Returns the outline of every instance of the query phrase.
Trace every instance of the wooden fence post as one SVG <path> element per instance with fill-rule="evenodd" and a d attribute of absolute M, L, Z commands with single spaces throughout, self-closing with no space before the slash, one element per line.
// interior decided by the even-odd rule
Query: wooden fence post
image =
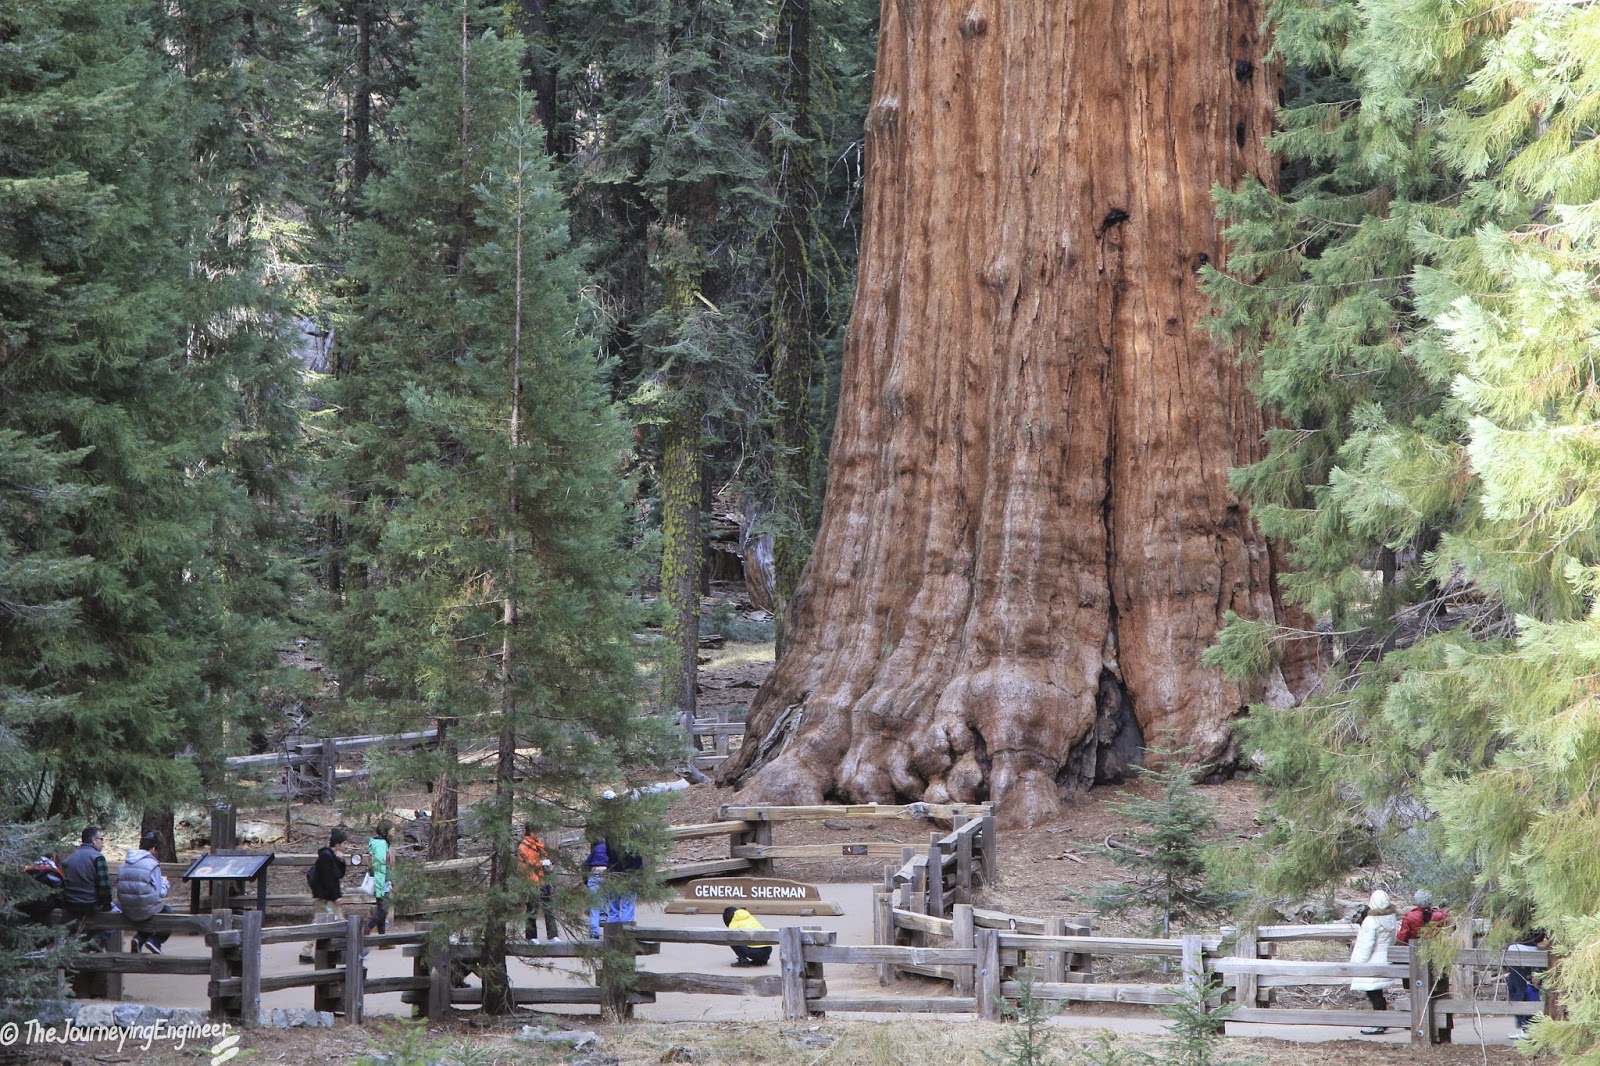
<path fill-rule="evenodd" d="M 330 934 L 338 931 L 336 926 L 326 925 L 323 932 L 313 943 L 313 970 L 323 971 L 337 968 L 340 963 L 340 951 L 334 947 Z M 330 984 L 318 984 L 313 986 L 313 1009 L 319 1012 L 337 1012 L 341 1005 L 341 994 L 333 990 Z"/>
<path fill-rule="evenodd" d="M 220 992 L 220 983 L 240 975 L 233 972 L 230 960 L 230 950 L 218 944 L 212 948 L 210 976 L 210 1017 L 215 1020 L 230 1020 L 231 1014 L 229 1009 L 232 998 Z M 219 932 L 229 931 L 232 927 L 232 912 L 226 908 L 211 911 L 212 929 Z"/>
<path fill-rule="evenodd" d="M 631 938 L 631 930 L 626 924 L 608 923 L 602 927 L 603 958 L 596 974 L 602 997 L 602 1012 L 610 1021 L 619 1022 L 632 1018 L 632 1005 L 629 998 L 630 984 L 627 971 L 632 965 L 636 946 Z M 625 966 L 619 960 L 624 956 L 629 957 L 629 964 Z"/>
<path fill-rule="evenodd" d="M 770 821 L 763 819 L 753 823 L 750 834 L 750 842 L 757 845 L 770 846 L 773 842 L 773 826 Z M 752 860 L 752 874 L 761 877 L 773 877 L 773 860 L 768 859 Z"/>
<path fill-rule="evenodd" d="M 1205 994 L 1207 983 L 1204 963 L 1203 942 L 1201 936 L 1194 934 L 1187 934 L 1181 938 L 1181 961 L 1183 982 L 1198 998 L 1198 1008 L 1201 1013 L 1208 1013 L 1208 1003 Z"/>
<path fill-rule="evenodd" d="M 1255 1008 L 1258 985 L 1256 974 L 1242 972 L 1234 976 L 1235 1001 L 1241 1008 Z M 1253 961 L 1257 958 L 1258 946 L 1257 927 L 1252 926 L 1248 931 L 1241 927 L 1236 941 L 1235 956 Z"/>
<path fill-rule="evenodd" d="M 262 935 L 264 915 L 260 909 L 253 909 L 244 912 L 241 917 L 240 974 L 242 990 L 240 1001 L 240 1023 L 242 1028 L 252 1028 L 261 1024 Z"/>
<path fill-rule="evenodd" d="M 971 904 L 973 899 L 973 846 L 972 833 L 957 833 L 956 838 L 955 897 L 954 902 L 958 904 Z"/>
<path fill-rule="evenodd" d="M 120 1001 L 123 994 L 123 974 L 115 972 L 108 972 L 103 975 L 105 997 L 114 1001 Z M 112 953 L 122 954 L 124 946 L 124 934 L 120 928 L 106 932 L 106 950 Z"/>
<path fill-rule="evenodd" d="M 237 848 L 237 816 L 235 808 L 231 804 L 219 803 L 213 807 L 211 814 L 211 825 L 210 848 L 214 852 L 231 850 Z"/>
<path fill-rule="evenodd" d="M 982 861 L 980 866 L 983 883 L 989 885 L 996 883 L 998 879 L 997 832 L 996 818 L 992 815 L 983 817 L 982 836 Z"/>
<path fill-rule="evenodd" d="M 1046 983 L 1062 983 L 1066 981 L 1068 952 L 1052 950 L 1044 953 L 1042 977 Z M 1057 916 L 1046 920 L 1046 934 L 1053 937 L 1064 937 L 1068 934 L 1066 918 Z"/>
<path fill-rule="evenodd" d="M 350 914 L 346 921 L 346 946 L 344 956 L 345 978 L 343 988 L 343 1005 L 345 1020 L 351 1024 L 361 1024 L 364 1016 L 364 948 L 363 944 L 365 919 L 361 914 Z"/>
<path fill-rule="evenodd" d="M 784 1017 L 788 1020 L 806 1019 L 809 1015 L 806 1003 L 805 981 L 806 971 L 802 930 L 797 926 L 785 926 L 780 931 L 779 950 Z"/>
<path fill-rule="evenodd" d="M 438 1022 L 447 1018 L 452 1011 L 452 975 L 453 957 L 452 946 L 447 942 L 435 942 L 431 940 L 426 944 L 429 982 L 426 1006 L 426 1016 L 430 1022 Z"/>
<path fill-rule="evenodd" d="M 893 947 L 897 942 L 893 911 L 893 895 L 881 892 L 874 895 L 875 935 L 875 943 Z M 880 986 L 887 986 L 895 980 L 896 969 L 893 963 L 881 963 L 876 967 Z"/>
<path fill-rule="evenodd" d="M 998 1021 L 1002 1019 L 1001 974 L 999 951 L 999 930 L 982 928 L 976 931 L 976 944 L 978 952 L 978 964 L 975 985 L 978 1014 L 983 1021 Z"/>
<path fill-rule="evenodd" d="M 1416 946 L 1412 946 L 1409 955 L 1410 1011 L 1410 1043 L 1415 1044 L 1428 1042 L 1428 1017 L 1431 1012 L 1429 1006 L 1431 991 L 1429 986 L 1430 968 L 1424 963 Z"/>
<path fill-rule="evenodd" d="M 325 803 L 335 802 L 336 778 L 339 756 L 337 744 L 331 739 L 323 739 L 320 749 L 318 760 L 319 774 L 322 780 L 322 798 Z"/>
<path fill-rule="evenodd" d="M 821 926 L 806 926 L 801 928 L 801 956 L 804 963 L 804 982 L 802 989 L 805 994 L 805 1003 L 808 1017 L 824 1017 L 826 1011 L 813 1007 L 814 1000 L 827 998 L 827 988 L 823 963 L 819 961 L 812 961 L 804 957 L 804 935 L 806 931 L 821 932 Z M 815 982 L 816 995 L 812 996 L 812 982 Z"/>
<path fill-rule="evenodd" d="M 931 916 L 942 919 L 944 915 L 944 896 L 945 890 L 943 856 L 939 835 L 931 832 L 927 852 L 928 873 L 925 888 L 927 894 L 925 912 Z"/>
<path fill-rule="evenodd" d="M 952 907 L 953 939 L 952 947 L 959 949 L 972 949 L 976 947 L 974 908 L 970 904 L 956 903 Z M 955 966 L 954 992 L 958 996 L 969 996 L 974 994 L 976 966 Z"/>
<path fill-rule="evenodd" d="M 1087 982 L 1093 982 L 1093 956 L 1086 953 L 1072 953 L 1068 959 L 1068 972 L 1085 975 L 1080 979 Z M 1094 936 L 1092 918 L 1083 920 L 1081 925 L 1075 923 L 1072 927 L 1072 935 L 1089 936 Z"/>

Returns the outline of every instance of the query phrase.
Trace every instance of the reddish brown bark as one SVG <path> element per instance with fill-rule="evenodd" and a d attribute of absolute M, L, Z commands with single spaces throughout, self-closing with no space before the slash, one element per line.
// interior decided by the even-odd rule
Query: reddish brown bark
<path fill-rule="evenodd" d="M 1229 609 L 1251 618 L 1274 616 L 1272 556 L 1226 483 L 1228 469 L 1254 458 L 1263 422 L 1231 353 L 1215 350 L 1196 326 L 1207 311 L 1195 270 L 1222 255 L 1209 189 L 1251 174 L 1272 181 L 1264 144 L 1276 96 L 1250 0 L 884 0 L 877 80 L 868 131 L 869 177 L 858 286 L 821 531 L 795 607 L 787 650 L 756 699 L 745 748 L 721 775 L 766 802 L 994 799 L 1010 821 L 1048 820 L 1072 791 L 1118 775 L 1144 741 L 1168 730 L 1210 762 L 1232 756 L 1229 720 L 1265 691 L 1241 691 L 1198 662 Z"/>

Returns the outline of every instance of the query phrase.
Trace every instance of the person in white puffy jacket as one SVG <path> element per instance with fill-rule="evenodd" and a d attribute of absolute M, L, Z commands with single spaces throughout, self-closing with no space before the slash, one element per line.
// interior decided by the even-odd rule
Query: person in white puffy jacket
<path fill-rule="evenodd" d="M 1386 965 L 1389 960 L 1389 947 L 1394 943 L 1400 923 L 1387 893 L 1377 889 L 1371 894 L 1349 961 L 1354 964 Z M 1380 977 L 1359 977 L 1351 979 L 1352 990 L 1365 992 L 1374 1010 L 1388 1010 L 1384 991 L 1395 982 L 1391 979 Z M 1373 1026 L 1359 1030 L 1364 1035 L 1377 1035 L 1387 1032 L 1387 1026 Z"/>

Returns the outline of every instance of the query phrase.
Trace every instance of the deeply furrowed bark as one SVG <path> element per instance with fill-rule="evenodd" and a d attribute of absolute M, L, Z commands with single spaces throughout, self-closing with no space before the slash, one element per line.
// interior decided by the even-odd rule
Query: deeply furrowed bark
<path fill-rule="evenodd" d="M 823 520 L 783 655 L 753 706 L 745 747 L 720 775 L 765 802 L 994 799 L 1007 819 L 1031 824 L 1055 816 L 1063 796 L 1120 773 L 1146 740 L 1167 733 L 1207 762 L 1233 757 L 1228 722 L 1252 699 L 1290 697 L 1280 674 L 1263 690 L 1241 691 L 1198 662 L 1229 609 L 1250 618 L 1275 617 L 1272 555 L 1225 482 L 1228 468 L 1253 459 L 1263 426 L 1240 367 L 1196 328 L 1206 309 L 1195 271 L 1222 255 L 1209 189 L 1251 173 L 1271 184 L 1273 167 L 1263 146 L 1276 94 L 1251 0 L 1190 0 L 1177 6 L 1140 0 L 884 0 L 875 98 L 868 124 L 869 171 L 863 249 Z"/>

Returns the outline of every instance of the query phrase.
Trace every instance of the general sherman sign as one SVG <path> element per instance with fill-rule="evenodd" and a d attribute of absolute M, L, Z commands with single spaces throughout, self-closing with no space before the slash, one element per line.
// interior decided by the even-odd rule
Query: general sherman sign
<path fill-rule="evenodd" d="M 801 915 L 835 915 L 843 913 L 838 904 L 822 900 L 817 886 L 788 880 L 765 878 L 715 878 L 690 881 L 683 884 L 680 898 L 669 902 L 665 910 L 669 913 L 721 913 L 726 906 L 744 907 L 755 913 Z"/>
<path fill-rule="evenodd" d="M 693 881 L 685 885 L 682 893 L 686 898 L 709 901 L 724 901 L 734 903 L 750 901 L 820 901 L 821 895 L 815 886 L 786 880 L 750 878 L 722 878 Z"/>

